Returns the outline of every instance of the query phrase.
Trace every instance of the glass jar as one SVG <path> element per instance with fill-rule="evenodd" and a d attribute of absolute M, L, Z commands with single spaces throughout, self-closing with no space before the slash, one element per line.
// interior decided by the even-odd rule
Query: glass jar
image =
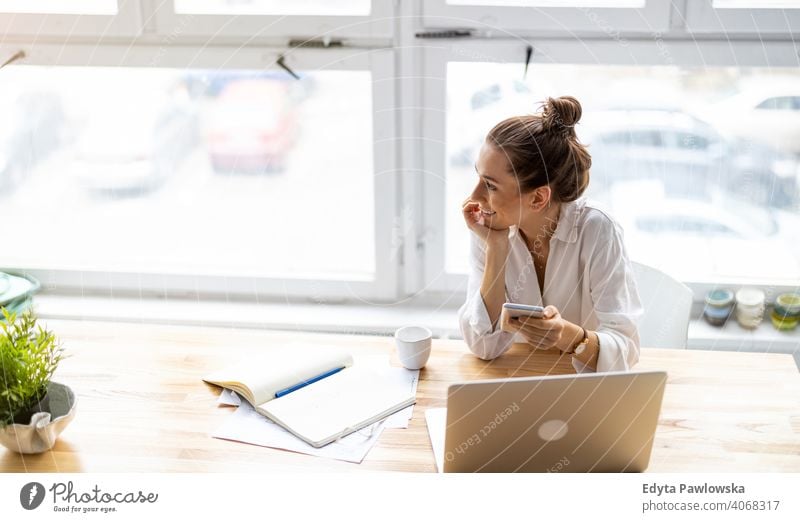
<path fill-rule="evenodd" d="M 704 319 L 710 324 L 716 326 L 721 326 L 726 323 L 733 309 L 734 303 L 734 295 L 731 290 L 723 289 L 717 289 L 707 293 L 705 299 L 705 306 L 703 312 Z"/>
<path fill-rule="evenodd" d="M 745 328 L 752 329 L 756 328 L 762 321 L 765 308 L 765 294 L 762 290 L 754 288 L 742 288 L 736 294 L 736 318 L 740 325 Z"/>
<path fill-rule="evenodd" d="M 787 293 L 777 296 L 771 315 L 771 319 L 774 327 L 779 330 L 791 330 L 795 328 L 800 320 L 800 294 L 794 293 Z"/>

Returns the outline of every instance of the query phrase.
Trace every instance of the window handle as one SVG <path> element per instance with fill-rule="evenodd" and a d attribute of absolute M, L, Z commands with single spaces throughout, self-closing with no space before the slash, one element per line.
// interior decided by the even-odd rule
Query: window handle
<path fill-rule="evenodd" d="M 19 50 L 13 55 L 0 65 L 0 69 L 15 62 L 26 57 L 26 52 L 25 54 L 24 50 Z"/>
<path fill-rule="evenodd" d="M 288 73 L 294 78 L 300 81 L 300 77 L 285 63 L 285 57 L 282 55 L 277 59 L 276 64 L 283 69 Z"/>
<path fill-rule="evenodd" d="M 415 33 L 416 38 L 438 39 L 455 38 L 463 38 L 475 36 L 475 32 L 471 29 L 454 29 L 452 30 L 444 30 L 424 31 Z"/>
<path fill-rule="evenodd" d="M 525 80 L 527 75 L 528 70 L 530 61 L 533 53 L 533 48 L 530 44 L 526 47 L 526 51 L 525 64 L 524 69 L 523 80 Z"/>

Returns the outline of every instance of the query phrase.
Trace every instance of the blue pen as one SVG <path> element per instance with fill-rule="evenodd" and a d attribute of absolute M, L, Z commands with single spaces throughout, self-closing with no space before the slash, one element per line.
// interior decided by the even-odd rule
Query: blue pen
<path fill-rule="evenodd" d="M 346 367 L 343 366 L 326 372 L 322 374 L 312 378 L 310 380 L 302 382 L 287 388 L 280 390 L 275 393 L 275 398 L 278 398 L 311 384 L 336 373 L 340 371 Z"/>

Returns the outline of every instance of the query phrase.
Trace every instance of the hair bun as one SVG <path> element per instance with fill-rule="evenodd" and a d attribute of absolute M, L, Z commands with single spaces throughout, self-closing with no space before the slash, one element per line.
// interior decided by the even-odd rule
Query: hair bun
<path fill-rule="evenodd" d="M 575 98 L 571 96 L 563 96 L 556 98 L 547 98 L 543 105 L 542 116 L 543 127 L 550 132 L 555 132 L 563 134 L 574 134 L 574 128 L 580 119 L 582 114 L 582 108 L 580 102 Z"/>

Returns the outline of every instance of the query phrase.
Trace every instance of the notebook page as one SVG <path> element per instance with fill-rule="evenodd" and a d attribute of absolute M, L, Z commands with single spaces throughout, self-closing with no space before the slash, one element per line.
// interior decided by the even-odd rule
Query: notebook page
<path fill-rule="evenodd" d="M 261 414 L 257 412 L 245 401 L 235 412 L 227 417 L 223 424 L 212 433 L 213 437 L 286 450 L 357 463 L 361 462 L 376 443 L 384 427 L 382 423 L 374 424 L 344 438 L 320 448 L 313 447 Z"/>
<path fill-rule="evenodd" d="M 243 384 L 251 390 L 256 405 L 273 399 L 276 392 L 312 378 L 337 367 L 352 365 L 352 356 L 338 349 L 316 347 L 312 349 L 298 346 L 264 352 L 260 355 L 205 376 L 202 380 L 222 385 L 233 382 Z"/>
<path fill-rule="evenodd" d="M 409 405 L 414 399 L 414 395 L 407 383 L 400 379 L 386 379 L 382 373 L 367 368 L 351 367 L 318 382 L 262 405 L 261 409 L 288 429 L 315 444 L 323 443 L 356 426 L 373 422 L 400 405 Z"/>

